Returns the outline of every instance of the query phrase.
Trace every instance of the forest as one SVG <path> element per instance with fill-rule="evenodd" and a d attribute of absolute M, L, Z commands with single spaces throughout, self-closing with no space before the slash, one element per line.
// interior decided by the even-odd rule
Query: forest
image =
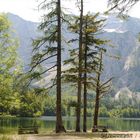
<path fill-rule="evenodd" d="M 61 7 L 61 0 L 45 0 L 39 4 L 39 9 L 44 12 L 48 8 L 48 12 L 43 14 L 42 21 L 37 29 L 43 33 L 37 38 L 32 40 L 32 53 L 30 67 L 26 72 L 21 59 L 17 52 L 20 42 L 18 39 L 13 36 L 13 32 L 10 21 L 8 19 L 6 14 L 0 14 L 0 89 L 0 116 L 32 117 L 49 116 L 56 116 L 56 131 L 57 133 L 66 131 L 63 125 L 62 116 L 72 116 L 76 117 L 76 132 L 81 132 L 80 124 L 83 120 L 83 130 L 85 133 L 87 130 L 86 121 L 87 123 L 87 117 L 93 117 L 93 129 L 91 130 L 95 132 L 94 127 L 98 125 L 98 117 L 119 118 L 140 118 L 140 102 L 135 99 L 129 99 L 122 97 L 117 100 L 114 98 L 115 90 L 112 83 L 115 78 L 115 76 L 105 78 L 104 71 L 106 67 L 104 60 L 109 49 L 112 45 L 111 40 L 107 40 L 101 37 L 106 20 L 105 18 L 100 18 L 100 13 L 94 13 L 89 12 L 85 14 L 84 9 L 84 4 L 83 0 L 76 1 L 77 8 L 79 9 L 79 16 L 68 14 L 65 9 Z M 46 76 L 53 73 L 53 76 L 49 79 L 48 77 L 48 83 L 41 87 L 41 83 L 35 84 Z M 64 26 L 71 36 L 71 40 L 67 40 L 67 36 L 63 36 Z M 110 59 L 114 59 L 118 62 L 119 57 L 114 54 L 110 54 Z M 115 7 L 105 12 L 106 16 L 110 11 L 118 6 L 117 3 L 110 2 Z M 68 50 L 68 54 L 66 59 L 62 58 L 64 50 Z M 81 120 L 81 115 L 84 119 Z"/>

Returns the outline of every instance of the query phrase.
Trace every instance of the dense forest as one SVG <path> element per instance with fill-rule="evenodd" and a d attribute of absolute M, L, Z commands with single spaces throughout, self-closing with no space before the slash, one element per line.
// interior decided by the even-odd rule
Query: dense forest
<path fill-rule="evenodd" d="M 140 118 L 140 102 L 135 99 L 130 99 L 124 96 L 117 99 L 113 98 L 115 90 L 111 82 L 116 78 L 114 77 L 105 78 L 104 73 L 105 66 L 104 61 L 109 48 L 112 47 L 111 40 L 107 40 L 98 36 L 102 34 L 106 19 L 104 18 L 100 18 L 100 13 L 93 14 L 89 12 L 84 15 L 84 4 L 83 0 L 79 0 L 76 4 L 79 11 L 79 16 L 77 15 L 66 14 L 61 5 L 61 0 L 53 0 L 51 1 L 44 1 L 39 5 L 39 9 L 44 11 L 47 7 L 48 13 L 43 14 L 42 21 L 38 27 L 38 28 L 42 33 L 40 36 L 32 41 L 32 58 L 29 71 L 25 71 L 22 61 L 17 52 L 17 48 L 19 47 L 19 40 L 13 36 L 13 32 L 9 21 L 6 14 L 0 14 L 0 84 L 0 115 L 5 116 L 10 115 L 20 117 L 38 117 L 43 115 L 48 116 L 56 116 L 56 132 L 66 131 L 63 125 L 62 116 L 76 116 L 76 130 L 77 132 L 81 131 L 80 126 L 81 121 L 83 121 L 83 131 L 86 132 L 86 123 L 87 117 L 93 117 L 94 121 L 93 128 L 98 124 L 98 117 L 123 118 Z M 55 71 L 55 75 L 50 79 L 45 87 L 40 87 L 42 86 L 34 84 L 48 74 Z M 70 41 L 63 35 L 63 28 L 65 25 L 67 32 L 72 33 Z M 62 57 L 63 52 L 69 45 L 68 56 L 64 61 Z M 117 60 L 119 56 L 115 56 L 115 54 L 110 54 L 110 56 Z M 83 120 L 79 117 L 83 115 Z"/>

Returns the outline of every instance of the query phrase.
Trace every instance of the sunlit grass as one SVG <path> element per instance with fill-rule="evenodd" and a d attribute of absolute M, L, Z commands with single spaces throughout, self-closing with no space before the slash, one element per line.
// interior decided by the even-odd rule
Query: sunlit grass
<path fill-rule="evenodd" d="M 0 140 L 26 140 L 28 139 L 24 136 L 19 137 L 19 136 L 5 135 L 0 135 Z"/>

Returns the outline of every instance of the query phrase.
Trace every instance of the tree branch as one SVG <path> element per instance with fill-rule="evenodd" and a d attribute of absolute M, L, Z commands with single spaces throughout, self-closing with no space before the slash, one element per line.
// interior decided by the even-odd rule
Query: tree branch
<path fill-rule="evenodd" d="M 41 75 L 52 69 L 58 65 L 55 65 L 46 70 L 39 74 Z"/>
<path fill-rule="evenodd" d="M 52 55 L 48 57 L 43 59 L 44 60 L 39 61 L 33 66 L 29 72 L 31 72 L 36 66 L 45 61 L 57 55 L 58 54 L 53 54 L 55 55 Z M 44 54 L 42 57 L 45 56 Z"/>
<path fill-rule="evenodd" d="M 100 84 L 100 88 L 101 88 L 105 85 L 109 83 L 111 81 L 113 81 L 111 80 L 115 78 L 113 77 L 111 78 L 101 85 Z"/>

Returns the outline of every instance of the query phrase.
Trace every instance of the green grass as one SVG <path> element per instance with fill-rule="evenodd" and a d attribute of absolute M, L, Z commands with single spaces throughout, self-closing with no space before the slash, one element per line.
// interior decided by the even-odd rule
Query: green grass
<path fill-rule="evenodd" d="M 24 136 L 19 138 L 19 137 L 7 135 L 0 135 L 0 140 L 27 140 L 25 136 L 24 138 Z"/>

